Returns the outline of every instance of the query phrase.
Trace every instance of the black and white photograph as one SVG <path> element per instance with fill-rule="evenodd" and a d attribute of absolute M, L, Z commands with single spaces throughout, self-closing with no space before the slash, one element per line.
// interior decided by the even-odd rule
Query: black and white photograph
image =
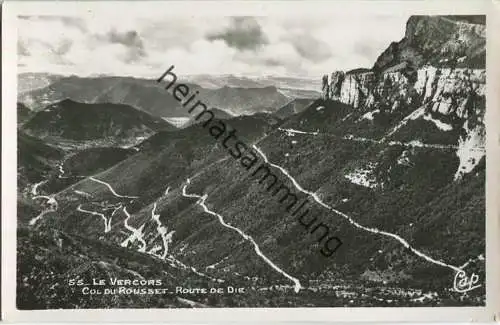
<path fill-rule="evenodd" d="M 17 14 L 16 59 L 17 96 L 17 216 L 9 216 L 16 221 L 15 306 L 20 311 L 68 309 L 128 309 L 330 307 L 484 307 L 486 303 L 486 28 L 486 14 L 365 13 L 300 15 L 203 15 L 200 11 L 170 16 L 167 11 L 115 12 L 88 9 L 77 14 Z"/>

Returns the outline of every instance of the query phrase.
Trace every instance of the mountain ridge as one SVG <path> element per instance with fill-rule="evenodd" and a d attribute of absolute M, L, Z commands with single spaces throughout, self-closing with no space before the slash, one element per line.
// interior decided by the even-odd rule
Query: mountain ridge
<path fill-rule="evenodd" d="M 335 71 L 323 78 L 323 98 L 288 101 L 266 113 L 236 116 L 224 120 L 247 145 L 239 161 L 229 154 L 223 139 L 231 130 L 225 130 L 223 135 L 215 128 L 192 125 L 173 131 L 159 130 L 130 149 L 120 150 L 120 159 L 111 166 L 96 166 L 116 149 L 89 150 L 59 164 L 56 180 L 73 174 L 70 168 L 87 174 L 63 187 L 48 181 L 42 188 L 28 181 L 20 200 L 23 213 L 20 223 L 23 243 L 27 241 L 26 228 L 45 239 L 42 246 L 56 248 L 59 234 L 85 240 L 92 247 L 113 247 L 111 256 L 101 256 L 90 248 L 92 258 L 106 260 L 109 272 L 120 274 L 129 268 L 157 276 L 157 266 L 178 272 L 191 283 L 214 287 L 223 282 L 247 288 L 248 293 L 237 297 L 192 295 L 193 301 L 213 307 L 244 307 L 477 306 L 485 306 L 485 285 L 464 295 L 451 289 L 457 274 L 476 275 L 483 284 L 485 277 L 485 174 L 486 164 L 484 144 L 485 74 L 484 69 L 468 67 L 480 62 L 481 51 L 474 50 L 459 68 L 434 59 L 462 27 L 472 43 L 480 45 L 483 25 L 461 26 L 463 18 L 449 22 L 441 17 L 412 17 L 407 25 L 412 34 L 384 51 L 375 64 L 377 69 L 357 69 L 349 72 Z M 307 202 L 308 213 L 298 217 L 286 211 L 270 190 L 274 175 L 283 191 Z M 343 241 L 343 245 L 328 258 L 318 253 L 325 241 L 325 227 Z M 18 245 L 26 258 L 22 269 L 32 277 L 38 276 L 29 269 L 30 262 L 36 260 L 37 245 Z M 241 162 L 253 160 L 267 163 L 264 175 L 256 175 Z M 47 273 L 61 261 L 53 261 L 44 252 L 45 265 L 32 264 Z M 37 204 L 31 193 L 37 190 L 47 197 L 45 205 Z M 130 300 L 108 303 L 114 307 L 132 307 Z M 163 307 L 166 301 L 151 301 L 150 307 Z M 458 51 L 441 55 L 447 59 L 456 57 L 462 50 Z M 18 284 L 27 294 L 31 291 L 18 278 Z M 79 302 L 80 306 L 96 306 L 93 302 Z M 50 283 L 41 287 L 51 294 Z M 75 253 L 67 259 L 74 263 Z M 436 30 L 440 23 L 447 28 Z M 45 229 L 56 229 L 55 235 Z M 110 262 L 115 255 L 120 261 Z"/>
<path fill-rule="evenodd" d="M 44 138 L 58 138 L 73 141 L 99 141 L 124 142 L 132 141 L 138 137 L 146 138 L 160 129 L 175 130 L 176 128 L 163 120 L 124 104 L 94 104 L 80 103 L 70 99 L 65 99 L 57 103 L 51 105 L 33 115 L 30 120 L 23 125 L 23 130 L 29 134 Z"/>
<path fill-rule="evenodd" d="M 169 118 L 190 117 L 183 106 L 160 87 L 155 80 L 130 77 L 116 77 L 86 78 L 74 76 L 55 78 L 54 82 L 42 87 L 38 87 L 31 91 L 20 92 L 17 100 L 36 112 L 53 103 L 68 98 L 85 103 L 110 103 L 127 104 L 155 116 Z M 178 80 L 188 85 L 191 91 L 200 91 L 199 96 L 206 104 L 218 109 L 224 110 L 232 115 L 245 114 L 251 114 L 271 110 L 286 103 L 289 99 L 289 95 L 300 94 L 299 90 L 284 90 L 288 95 L 284 95 L 276 86 L 267 83 L 255 88 L 247 88 L 236 85 L 224 84 L 217 88 L 210 89 L 201 87 L 195 84 Z M 22 78 L 30 78 L 28 74 Z"/>

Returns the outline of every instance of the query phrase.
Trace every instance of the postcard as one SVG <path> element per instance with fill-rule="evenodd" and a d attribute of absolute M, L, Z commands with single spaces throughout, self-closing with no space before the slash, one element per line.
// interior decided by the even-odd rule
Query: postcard
<path fill-rule="evenodd" d="M 499 42 L 494 34 L 500 27 L 496 5 L 491 2 L 348 2 L 298 1 L 30 2 L 6 1 L 3 6 L 2 168 L 3 310 L 6 321 L 154 321 L 190 322 L 301 321 L 493 321 L 499 309 L 499 136 Z"/>

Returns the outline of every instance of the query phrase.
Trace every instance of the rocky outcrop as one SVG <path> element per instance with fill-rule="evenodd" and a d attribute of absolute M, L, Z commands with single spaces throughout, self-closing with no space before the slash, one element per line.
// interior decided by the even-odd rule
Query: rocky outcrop
<path fill-rule="evenodd" d="M 472 114 L 480 118 L 484 112 L 484 103 L 486 74 L 484 69 L 469 69 L 461 68 L 455 69 L 426 66 L 416 70 L 416 79 L 400 71 L 389 71 L 378 76 L 373 72 L 367 72 L 359 74 L 346 74 L 336 71 L 330 76 L 324 97 L 351 105 L 356 108 L 368 111 L 377 109 L 383 112 L 392 112 L 409 107 L 425 106 L 426 110 L 463 119 L 468 118 Z"/>
<path fill-rule="evenodd" d="M 426 64 L 438 67 L 453 68 L 485 68 L 486 36 L 485 16 L 413 16 L 407 21 L 405 36 L 401 41 L 392 43 L 378 58 L 372 69 L 377 72 L 382 72 L 386 69 L 403 62 L 415 67 L 420 67 Z"/>
<path fill-rule="evenodd" d="M 484 156 L 485 130 L 484 122 L 486 83 L 485 58 L 485 31 L 484 16 L 413 16 L 407 22 L 405 36 L 401 41 L 392 43 L 377 59 L 371 70 L 359 69 L 348 72 L 336 71 L 323 77 L 323 99 L 341 102 L 350 105 L 362 115 L 361 119 L 374 120 L 375 116 L 380 115 L 386 120 L 398 121 L 405 116 L 411 120 L 422 119 L 433 123 L 442 132 L 454 131 L 459 137 L 456 144 L 459 166 L 454 179 L 460 180 L 465 174 L 470 173 Z M 402 124 L 408 122 L 403 118 Z M 417 139 L 420 134 L 414 134 Z"/>
<path fill-rule="evenodd" d="M 323 81 L 323 98 L 340 101 L 362 110 L 379 110 L 383 112 L 391 112 L 425 106 L 425 110 L 466 120 L 471 114 L 482 116 L 484 112 L 485 77 L 485 28 L 483 16 L 412 16 L 407 23 L 405 36 L 400 42 L 394 42 L 379 56 L 371 70 L 363 70 L 352 72 L 335 71 L 329 75 L 325 75 Z"/>

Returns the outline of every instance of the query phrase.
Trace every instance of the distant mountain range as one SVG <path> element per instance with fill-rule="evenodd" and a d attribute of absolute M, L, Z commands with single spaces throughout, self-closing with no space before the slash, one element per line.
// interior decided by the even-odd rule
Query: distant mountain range
<path fill-rule="evenodd" d="M 182 77 L 185 81 L 210 89 L 214 89 L 226 87 L 245 88 L 260 88 L 273 86 L 279 89 L 287 89 L 307 90 L 313 92 L 317 92 L 321 85 L 321 80 L 317 78 L 280 77 L 274 76 L 247 77 L 243 76 L 225 75 L 218 76 L 210 75 L 191 75 Z"/>
<path fill-rule="evenodd" d="M 111 103 L 128 105 L 139 109 L 158 117 L 173 118 L 189 117 L 187 110 L 169 93 L 160 87 L 155 80 L 142 79 L 127 77 L 109 77 L 83 78 L 74 76 L 68 77 L 24 73 L 19 76 L 21 85 L 37 85 L 30 91 L 24 86 L 18 95 L 18 101 L 33 110 L 38 111 L 49 105 L 65 99 L 71 99 L 78 102 L 87 103 Z M 320 94 L 317 87 L 315 91 L 310 90 L 311 85 L 304 89 L 287 87 L 281 90 L 276 85 L 271 85 L 269 80 L 263 83 L 256 83 L 245 82 L 246 78 L 238 78 L 232 77 L 229 83 L 225 83 L 226 79 L 210 78 L 215 84 L 223 86 L 216 88 L 204 88 L 196 84 L 188 83 L 191 91 L 198 90 L 200 94 L 196 97 L 212 107 L 225 111 L 231 115 L 248 115 L 260 112 L 270 112 L 297 97 L 318 98 Z M 289 78 L 279 82 L 285 85 L 305 85 L 306 81 Z M 205 86 L 207 77 L 199 77 L 187 80 L 199 82 Z M 243 85 L 252 85 L 256 87 L 247 87 Z M 41 81 L 36 82 L 40 77 Z"/>

